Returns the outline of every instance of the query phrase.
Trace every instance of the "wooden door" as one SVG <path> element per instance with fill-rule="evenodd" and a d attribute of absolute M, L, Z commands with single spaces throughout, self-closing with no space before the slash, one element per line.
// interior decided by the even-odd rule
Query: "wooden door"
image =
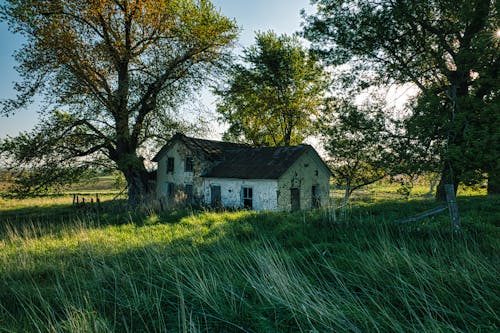
<path fill-rule="evenodd" d="M 215 207 L 220 206 L 221 206 L 221 187 L 219 186 L 211 186 L 211 205 Z"/>
<path fill-rule="evenodd" d="M 296 211 L 300 210 L 300 189 L 298 188 L 292 188 L 291 191 L 291 209 L 292 211 Z"/>

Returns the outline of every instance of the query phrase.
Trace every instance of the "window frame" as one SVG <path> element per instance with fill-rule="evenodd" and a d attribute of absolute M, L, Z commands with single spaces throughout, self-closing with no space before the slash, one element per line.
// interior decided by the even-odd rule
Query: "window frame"
<path fill-rule="evenodd" d="M 175 184 L 172 182 L 167 182 L 167 197 L 171 199 L 172 198 L 174 197 L 175 193 Z"/>
<path fill-rule="evenodd" d="M 242 186 L 241 197 L 241 203 L 243 208 L 246 209 L 253 209 L 253 187 L 249 186 Z"/>
<path fill-rule="evenodd" d="M 186 200 L 190 203 L 192 203 L 194 198 L 194 193 L 193 191 L 194 189 L 192 184 L 185 184 L 184 191 L 184 192 L 186 196 Z M 190 188 L 190 190 L 187 189 Z"/>
<path fill-rule="evenodd" d="M 185 161 L 185 166 L 184 171 L 187 172 L 193 172 L 194 168 L 194 164 L 193 157 L 191 156 L 186 156 Z M 189 164 L 188 162 L 189 160 Z M 188 167 L 189 165 L 189 169 Z"/>
<path fill-rule="evenodd" d="M 173 157 L 167 157 L 166 169 L 166 173 L 172 173 L 173 175 L 175 168 L 175 158 Z"/>
<path fill-rule="evenodd" d="M 321 206 L 321 198 L 318 184 L 314 184 L 316 185 L 312 185 L 311 190 L 311 207 L 314 208 L 320 208 Z"/>

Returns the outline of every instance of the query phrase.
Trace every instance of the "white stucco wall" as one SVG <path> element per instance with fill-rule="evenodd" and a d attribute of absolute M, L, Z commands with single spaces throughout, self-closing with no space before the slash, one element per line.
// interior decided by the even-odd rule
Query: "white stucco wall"
<path fill-rule="evenodd" d="M 251 187 L 253 190 L 253 209 L 258 211 L 269 210 L 277 210 L 278 208 L 277 198 L 278 182 L 277 180 L 266 180 L 252 179 L 250 180 L 240 179 L 205 178 L 203 185 L 204 191 L 204 201 L 208 206 L 211 202 L 211 186 L 221 186 L 221 199 L 223 207 L 232 208 L 242 208 L 243 206 L 241 198 L 242 187 Z"/>

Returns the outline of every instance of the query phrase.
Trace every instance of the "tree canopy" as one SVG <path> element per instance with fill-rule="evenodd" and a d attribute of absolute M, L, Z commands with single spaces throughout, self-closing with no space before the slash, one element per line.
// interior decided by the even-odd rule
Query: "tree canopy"
<path fill-rule="evenodd" d="M 152 139 L 165 136 L 179 125 L 172 113 L 172 108 L 182 102 L 184 97 L 202 84 L 226 58 L 227 51 L 236 37 L 238 30 L 234 22 L 221 15 L 208 0 L 84 0 L 78 1 L 56 0 L 34 0 L 26 1 L 8 0 L 0 8 L 2 18 L 8 22 L 11 30 L 24 36 L 27 41 L 16 54 L 22 81 L 16 84 L 17 98 L 2 101 L 3 113 L 9 114 L 29 104 L 37 93 L 44 97 L 46 106 L 41 112 L 42 120 L 33 132 L 4 140 L 0 150 L 11 162 L 28 168 L 34 177 L 18 178 L 18 190 L 28 192 L 33 189 L 38 175 L 44 175 L 45 185 L 71 179 L 79 170 L 99 161 L 112 163 L 113 167 L 123 172 L 128 184 L 129 202 L 136 205 L 148 191 L 148 174 L 140 150 Z"/>
<path fill-rule="evenodd" d="M 217 106 L 217 110 L 223 121 L 229 124 L 229 128 L 225 134 L 226 139 L 249 142 L 257 146 L 287 146 L 301 143 L 311 129 L 313 121 L 320 111 L 325 91 L 325 75 L 316 59 L 309 54 L 296 37 L 284 35 L 277 36 L 274 32 L 257 33 L 254 45 L 243 50 L 242 64 L 235 64 L 229 71 L 229 81 L 226 85 L 216 88 L 215 92 L 219 98 Z"/>
<path fill-rule="evenodd" d="M 390 167 L 386 157 L 388 145 L 385 139 L 386 135 L 385 120 L 377 105 L 374 109 L 366 109 L 371 106 L 356 106 L 353 101 L 343 100 L 329 101 L 327 112 L 318 122 L 318 129 L 325 149 L 329 157 L 328 162 L 336 182 L 345 188 L 345 200 L 349 198 L 354 191 L 381 179 L 389 173 Z"/>
<path fill-rule="evenodd" d="M 419 1 L 403 0 L 391 1 L 365 0 L 361 1 L 349 0 L 312 0 L 318 7 L 318 13 L 308 17 L 304 33 L 322 59 L 332 65 L 348 64 L 354 74 L 351 83 L 361 87 L 384 84 L 412 82 L 420 91 L 413 104 L 413 114 L 407 120 L 407 135 L 422 142 L 432 140 L 435 147 L 443 147 L 439 152 L 442 175 L 438 195 L 442 197 L 444 183 L 454 183 L 456 188 L 459 181 L 472 180 L 472 175 L 488 174 L 490 186 L 496 183 L 499 176 L 500 145 L 498 134 L 499 123 L 498 112 L 491 112 L 499 107 L 500 82 L 498 75 L 500 56 L 500 42 L 498 38 L 499 18 L 499 3 L 494 0 L 427 0 Z"/>

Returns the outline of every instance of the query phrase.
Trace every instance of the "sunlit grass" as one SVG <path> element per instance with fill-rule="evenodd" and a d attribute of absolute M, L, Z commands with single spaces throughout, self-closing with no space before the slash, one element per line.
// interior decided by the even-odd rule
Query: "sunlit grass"
<path fill-rule="evenodd" d="M 33 199 L 11 202 L 14 207 L 0 208 L 0 290 L 0 331 L 15 332 L 339 332 L 496 332 L 500 326 L 497 310 L 500 306 L 498 280 L 500 209 L 500 197 L 461 196 L 458 200 L 463 229 L 462 235 L 452 235 L 447 213 L 406 226 L 396 226 L 393 221 L 435 206 L 432 200 L 360 199 L 333 215 L 332 210 L 289 213 L 223 212 L 181 210 L 166 212 L 130 212 L 119 209 L 82 211 L 71 206 L 71 198 Z M 28 220 L 23 219 L 24 210 L 29 210 Z"/>

